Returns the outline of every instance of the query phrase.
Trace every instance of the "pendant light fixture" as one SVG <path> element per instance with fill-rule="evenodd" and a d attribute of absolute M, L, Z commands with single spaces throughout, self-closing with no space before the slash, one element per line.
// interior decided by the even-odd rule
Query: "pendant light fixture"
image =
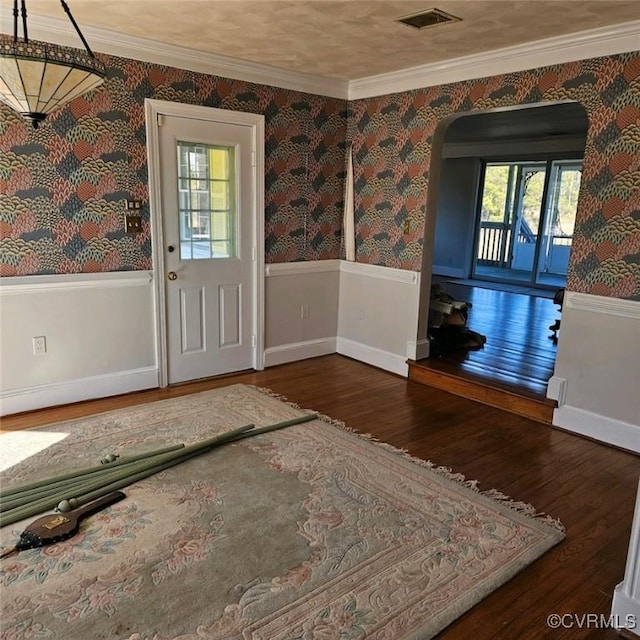
<path fill-rule="evenodd" d="M 34 129 L 51 112 L 84 93 L 94 89 L 104 82 L 105 74 L 105 67 L 93 54 L 73 17 L 65 0 L 60 0 L 62 7 L 84 45 L 86 52 L 43 42 L 28 40 L 26 0 L 20 0 L 20 11 L 18 7 L 18 0 L 14 0 L 14 41 L 0 43 L 0 100 L 32 122 Z M 22 38 L 18 37 L 19 15 L 22 23 Z"/>

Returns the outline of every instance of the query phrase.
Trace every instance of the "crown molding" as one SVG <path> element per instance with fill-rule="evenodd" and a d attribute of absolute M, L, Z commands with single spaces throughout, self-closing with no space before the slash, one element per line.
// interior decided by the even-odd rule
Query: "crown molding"
<path fill-rule="evenodd" d="M 81 25 L 82 31 L 92 49 L 97 52 L 140 61 L 152 63 L 269 86 L 342 99 L 348 99 L 348 81 L 280 69 L 272 66 L 242 60 L 219 54 L 206 53 L 184 47 L 159 42 L 144 38 L 130 36 L 105 29 Z M 68 20 L 30 13 L 28 21 L 30 38 L 77 48 L 81 48 L 81 43 Z M 0 33 L 13 34 L 13 14 L 6 5 L 0 8 Z"/>
<path fill-rule="evenodd" d="M 106 54 L 249 82 L 342 99 L 354 100 L 455 82 L 520 71 L 550 65 L 638 50 L 640 41 L 640 20 L 532 42 L 482 53 L 409 68 L 395 72 L 356 79 L 349 81 L 290 71 L 267 65 L 242 60 L 219 54 L 205 53 L 184 47 L 162 43 L 144 38 L 129 36 L 101 28 L 81 26 L 83 33 L 94 50 Z M 68 21 L 30 13 L 29 28 L 31 38 L 78 48 L 80 44 Z M 7 34 L 12 33 L 12 11 L 5 5 L 0 10 L 0 32 Z"/>
<path fill-rule="evenodd" d="M 482 53 L 409 68 L 400 71 L 351 80 L 349 84 L 348 99 L 355 100 L 478 78 L 486 77 L 608 55 L 637 51 L 640 47 L 640 20 L 541 40 Z"/>

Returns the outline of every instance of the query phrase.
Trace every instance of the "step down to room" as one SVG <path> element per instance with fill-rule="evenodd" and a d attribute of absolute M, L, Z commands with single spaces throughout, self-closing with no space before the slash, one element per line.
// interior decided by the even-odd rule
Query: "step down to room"
<path fill-rule="evenodd" d="M 489 380 L 483 379 L 449 363 L 436 360 L 425 359 L 418 361 L 408 360 L 409 370 L 409 380 L 449 392 L 453 394 L 510 412 L 548 425 L 552 424 L 553 411 L 557 406 L 556 402 L 530 392 Z"/>

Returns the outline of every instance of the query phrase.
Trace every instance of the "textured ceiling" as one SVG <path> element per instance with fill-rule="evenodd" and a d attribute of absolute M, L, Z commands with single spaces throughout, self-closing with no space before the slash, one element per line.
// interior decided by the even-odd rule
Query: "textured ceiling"
<path fill-rule="evenodd" d="M 254 0 L 76 0 L 67 0 L 78 25 L 99 27 L 129 35 L 278 67 L 282 69 L 347 80 L 351 80 L 493 50 L 551 37 L 637 20 L 640 14 L 636 0 Z M 394 22 L 398 18 L 413 14 L 436 7 L 463 19 L 459 22 L 419 30 Z M 58 0 L 28 0 L 29 13 L 65 18 Z"/>

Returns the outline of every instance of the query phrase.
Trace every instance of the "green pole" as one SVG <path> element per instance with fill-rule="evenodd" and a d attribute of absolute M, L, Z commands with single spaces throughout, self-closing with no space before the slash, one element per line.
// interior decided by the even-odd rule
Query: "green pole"
<path fill-rule="evenodd" d="M 74 507 L 95 499 L 178 464 L 207 451 L 218 445 L 235 441 L 316 419 L 317 414 L 307 414 L 302 416 L 256 429 L 252 423 L 189 446 L 185 446 L 173 451 L 129 464 L 121 465 L 107 474 L 89 474 L 86 478 L 78 480 L 71 485 L 63 483 L 55 488 L 52 495 L 40 497 L 30 504 L 23 504 L 0 512 L 0 528 L 55 507 L 62 501 L 74 500 Z M 70 485 L 77 497 L 70 497 L 69 490 Z M 67 473 L 63 480 L 70 480 Z"/>
<path fill-rule="evenodd" d="M 37 481 L 27 484 L 0 490 L 0 499 L 7 498 L 16 494 L 21 494 L 27 491 L 43 487 L 48 486 L 52 483 L 59 482 L 70 479 L 75 479 L 80 476 L 103 472 L 114 467 L 129 464 L 136 461 L 150 457 L 178 450 L 184 448 L 184 444 L 177 444 L 153 451 L 119 459 L 113 462 L 74 471 L 58 476 Z"/>

